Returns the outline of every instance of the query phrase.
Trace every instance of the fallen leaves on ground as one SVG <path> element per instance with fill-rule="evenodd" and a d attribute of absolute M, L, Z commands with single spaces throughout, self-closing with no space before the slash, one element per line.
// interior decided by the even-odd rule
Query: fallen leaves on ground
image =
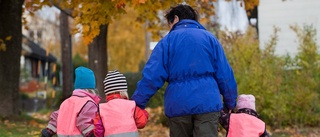
<path fill-rule="evenodd" d="M 149 120 L 145 128 L 139 130 L 139 133 L 141 137 L 169 137 L 169 129 L 161 124 L 160 125 L 159 121 L 161 117 L 159 116 L 163 115 L 163 109 L 160 107 L 152 109 L 149 108 L 146 108 L 146 110 L 149 114 Z"/>
<path fill-rule="evenodd" d="M 6 126 L 4 127 L 0 127 L 0 128 L 4 128 L 9 130 L 5 133 L 8 135 L 14 135 L 17 133 L 13 131 L 21 132 L 25 132 L 25 135 L 28 136 L 32 137 L 40 135 L 40 133 L 41 129 L 46 127 L 48 123 L 44 122 L 38 122 L 38 120 L 44 121 L 48 121 L 50 117 L 50 112 L 46 113 L 34 113 L 28 114 L 34 118 L 35 119 L 20 121 L 14 121 L 6 119 L 4 119 L 0 121 L 0 125 Z M 169 137 L 169 128 L 161 124 L 161 120 L 163 122 L 164 114 L 162 106 L 157 108 L 146 108 L 149 114 L 149 120 L 145 128 L 139 130 L 140 137 Z M 272 130 L 268 130 L 271 136 L 275 136 L 296 137 L 320 137 L 320 128 L 318 127 L 307 127 L 291 128 L 287 127 L 289 128 L 276 129 Z M 224 137 L 225 132 L 224 131 L 220 131 L 219 133 L 219 137 Z M 33 126 L 33 130 L 28 129 Z"/>

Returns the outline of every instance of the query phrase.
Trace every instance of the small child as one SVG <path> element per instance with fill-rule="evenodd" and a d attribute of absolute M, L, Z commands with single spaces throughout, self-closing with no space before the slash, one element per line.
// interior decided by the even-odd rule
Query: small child
<path fill-rule="evenodd" d="M 127 84 L 125 76 L 117 71 L 109 71 L 104 81 L 103 80 L 104 86 L 104 90 L 106 97 L 106 103 L 99 104 L 100 114 L 105 131 L 103 136 L 110 136 L 133 137 L 139 137 L 138 129 L 142 129 L 146 125 L 148 118 L 148 112 L 136 106 L 135 102 L 130 100 L 129 99 L 127 91 Z"/>
<path fill-rule="evenodd" d="M 41 136 L 44 137 L 51 137 L 56 134 L 58 137 L 62 136 L 67 137 L 67 136 L 80 137 L 99 137 L 103 136 L 104 131 L 101 119 L 99 119 L 99 111 L 98 104 L 101 100 L 96 91 L 96 84 L 94 72 L 91 69 L 81 66 L 75 69 L 75 77 L 74 90 L 71 96 L 62 102 L 58 110 L 53 112 L 50 116 L 50 120 L 46 128 L 42 129 Z"/>
<path fill-rule="evenodd" d="M 264 122 L 260 119 L 257 112 L 256 113 L 255 104 L 255 98 L 252 94 L 246 95 L 247 94 L 243 94 L 238 96 L 238 99 L 235 113 L 229 113 L 228 110 L 221 110 L 221 116 L 219 120 L 219 121 L 222 126 L 227 132 L 226 137 L 269 137 L 269 135 L 267 131 L 266 130 L 266 126 Z"/>

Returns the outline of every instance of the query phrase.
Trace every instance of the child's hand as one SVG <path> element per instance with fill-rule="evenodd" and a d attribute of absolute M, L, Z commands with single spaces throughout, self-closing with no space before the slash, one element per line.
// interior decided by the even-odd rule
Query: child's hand
<path fill-rule="evenodd" d="M 142 109 L 142 110 L 147 118 L 148 120 L 149 116 L 149 113 L 144 109 Z"/>
<path fill-rule="evenodd" d="M 41 137 L 52 137 L 55 133 L 51 130 L 47 128 L 43 129 L 42 129 L 41 133 Z"/>

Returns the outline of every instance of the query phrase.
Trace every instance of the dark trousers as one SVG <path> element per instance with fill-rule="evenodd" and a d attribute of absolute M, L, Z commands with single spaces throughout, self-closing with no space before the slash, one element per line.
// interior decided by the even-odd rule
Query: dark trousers
<path fill-rule="evenodd" d="M 210 113 L 202 114 L 190 115 L 186 116 L 169 118 L 170 137 L 218 137 L 218 121 L 220 116 L 220 112 L 214 112 Z"/>

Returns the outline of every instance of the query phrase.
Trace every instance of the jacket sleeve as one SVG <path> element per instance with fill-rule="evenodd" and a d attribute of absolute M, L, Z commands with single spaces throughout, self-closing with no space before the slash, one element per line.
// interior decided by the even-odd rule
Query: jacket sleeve
<path fill-rule="evenodd" d="M 55 111 L 51 113 L 49 122 L 47 126 L 47 130 L 48 129 L 54 132 L 55 134 L 57 131 L 56 127 L 57 129 L 57 121 L 59 110 L 58 110 L 56 111 Z"/>
<path fill-rule="evenodd" d="M 269 133 L 268 133 L 266 129 L 264 132 L 260 137 L 270 137 Z"/>
<path fill-rule="evenodd" d="M 142 109 L 145 109 L 146 105 L 149 100 L 163 85 L 166 80 L 167 80 L 168 76 L 167 68 L 168 54 L 167 50 L 168 50 L 166 42 L 162 39 L 156 46 L 153 51 L 142 72 L 142 78 L 137 84 L 137 88 L 133 94 L 131 99 L 135 101 L 137 105 L 138 106 Z"/>
<path fill-rule="evenodd" d="M 236 99 L 238 95 L 237 86 L 233 71 L 228 61 L 224 52 L 224 50 L 220 43 L 217 39 L 213 37 L 212 46 L 213 44 L 214 54 L 214 59 L 213 66 L 216 71 L 214 76 L 216 81 L 217 81 L 220 92 L 220 93 L 223 97 L 223 101 L 225 106 L 230 110 L 232 110 L 236 105 Z"/>
<path fill-rule="evenodd" d="M 94 133 L 95 137 L 100 137 L 104 136 L 104 130 L 105 132 L 103 125 L 102 120 L 100 116 L 100 113 L 96 113 L 96 116 L 94 120 L 94 124 L 95 128 L 94 129 Z"/>
<path fill-rule="evenodd" d="M 98 128 L 99 129 L 102 127 L 103 129 L 103 127 L 102 123 L 94 123 L 95 120 L 98 112 L 98 107 L 94 102 L 88 101 L 83 107 L 81 111 L 79 113 L 77 118 L 76 119 L 76 124 L 77 128 L 82 132 L 82 134 L 86 137 L 93 135 L 91 134 L 100 135 L 104 133 L 102 131 L 98 132 L 99 130 L 94 130 Z M 103 133 L 100 133 L 101 132 Z"/>
<path fill-rule="evenodd" d="M 229 114 L 227 109 L 224 109 L 220 111 L 221 115 L 219 119 L 219 122 L 222 127 L 227 131 L 228 131 L 229 123 L 230 119 L 230 115 L 232 114 Z"/>
<path fill-rule="evenodd" d="M 148 115 L 149 115 L 147 111 L 143 109 L 140 109 L 138 106 L 137 108 L 136 106 L 135 111 L 134 117 L 137 128 L 140 129 L 144 128 L 147 123 L 148 119 Z"/>

